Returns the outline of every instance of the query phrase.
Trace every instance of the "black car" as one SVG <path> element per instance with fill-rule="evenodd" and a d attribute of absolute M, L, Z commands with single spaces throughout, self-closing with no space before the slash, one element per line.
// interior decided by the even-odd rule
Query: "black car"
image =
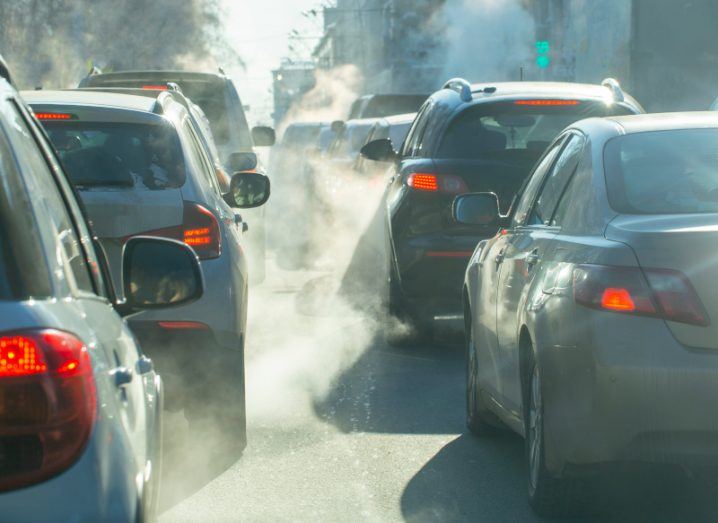
<path fill-rule="evenodd" d="M 395 169 L 386 192 L 386 228 L 389 289 L 388 304 L 389 312 L 412 326 L 411 335 L 401 337 L 401 342 L 431 337 L 435 318 L 462 320 L 461 287 L 466 265 L 478 242 L 497 233 L 496 228 L 481 231 L 452 221 L 452 202 L 457 195 L 473 192 L 492 192 L 498 195 L 502 212 L 507 213 L 516 193 L 545 149 L 564 128 L 583 118 L 642 113 L 643 109 L 633 98 L 623 92 L 615 80 L 605 80 L 602 86 L 581 84 L 532 82 L 471 85 L 466 80 L 454 79 L 429 98 L 422 107 L 400 151 L 396 153 L 388 140 L 377 140 L 366 145 L 361 152 L 372 160 L 395 162 Z"/>

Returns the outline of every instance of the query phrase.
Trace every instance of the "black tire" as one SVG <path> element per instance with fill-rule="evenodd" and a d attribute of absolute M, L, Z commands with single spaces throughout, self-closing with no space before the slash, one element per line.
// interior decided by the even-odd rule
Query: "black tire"
<path fill-rule="evenodd" d="M 504 426 L 497 416 L 488 408 L 483 392 L 480 387 L 478 381 L 478 365 L 473 338 L 473 329 L 469 319 L 467 321 L 465 342 L 466 348 L 466 424 L 471 433 L 477 436 L 492 436 L 504 431 Z"/>
<path fill-rule="evenodd" d="M 394 264 L 390 261 L 388 284 L 387 309 L 389 318 L 386 327 L 386 340 L 389 345 L 395 347 L 408 347 L 433 341 L 433 327 L 429 322 L 420 320 L 410 312 L 401 293 L 395 274 Z"/>
<path fill-rule="evenodd" d="M 583 478 L 565 477 L 556 477 L 546 469 L 545 462 L 543 399 L 539 367 L 531 351 L 527 358 L 524 396 L 526 400 L 525 412 L 526 454 L 527 461 L 529 502 L 533 510 L 540 516 L 553 517 L 582 515 L 591 511 L 591 490 L 587 481 Z"/>

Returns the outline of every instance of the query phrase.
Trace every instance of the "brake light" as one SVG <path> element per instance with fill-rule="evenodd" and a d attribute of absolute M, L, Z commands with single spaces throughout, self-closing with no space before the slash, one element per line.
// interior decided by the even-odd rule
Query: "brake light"
<path fill-rule="evenodd" d="M 514 102 L 515 105 L 526 106 L 575 106 L 580 104 L 581 102 L 577 100 L 559 100 L 540 99 L 536 100 L 518 100 Z"/>
<path fill-rule="evenodd" d="M 687 278 L 679 271 L 663 269 L 641 269 L 637 267 L 623 267 L 592 265 L 579 265 L 574 269 L 573 278 L 574 299 L 578 304 L 595 309 L 649 316 L 662 318 L 666 320 L 703 326 L 709 325 L 709 321 L 701 302 Z"/>
<path fill-rule="evenodd" d="M 185 202 L 183 222 L 183 229 L 182 240 L 194 249 L 200 259 L 209 259 L 218 257 L 221 253 L 221 236 L 218 222 L 213 213 L 203 206 L 196 203 L 189 202 Z"/>
<path fill-rule="evenodd" d="M 167 85 L 144 85 L 143 84 L 142 89 L 147 90 L 161 90 L 165 91 L 169 89 Z"/>
<path fill-rule="evenodd" d="M 469 190 L 464 180 L 460 176 L 452 175 L 441 175 L 425 173 L 412 173 L 407 178 L 407 185 L 415 190 L 427 192 L 438 192 L 455 195 L 466 193 Z"/>
<path fill-rule="evenodd" d="M 36 119 L 45 121 L 50 120 L 69 120 L 76 119 L 75 115 L 67 113 L 59 113 L 39 112 L 35 112 Z"/>
<path fill-rule="evenodd" d="M 88 442 L 97 414 L 96 388 L 89 354 L 83 342 L 69 333 L 49 329 L 0 334 L 0 450 L 0 491 L 18 488 L 43 481 L 65 470 L 77 460 Z"/>

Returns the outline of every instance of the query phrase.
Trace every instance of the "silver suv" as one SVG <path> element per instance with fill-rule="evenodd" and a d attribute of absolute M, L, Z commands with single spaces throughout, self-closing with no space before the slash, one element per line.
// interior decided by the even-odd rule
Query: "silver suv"
<path fill-rule="evenodd" d="M 205 296 L 193 304 L 170 311 L 146 311 L 132 320 L 131 325 L 167 381 L 169 408 L 183 408 L 191 424 L 203 431 L 209 423 L 232 435 L 237 446 L 243 448 L 246 438 L 244 383 L 244 351 L 248 289 L 248 271 L 242 244 L 243 223 L 241 216 L 232 209 L 262 206 L 269 196 L 269 180 L 259 173 L 241 173 L 232 178 L 229 192 L 222 196 L 212 161 L 201 139 L 201 131 L 185 106 L 167 91 L 151 97 L 86 90 L 27 92 L 27 99 L 44 125 L 85 205 L 110 260 L 115 281 L 120 277 L 120 252 L 129 238 L 138 235 L 167 237 L 180 240 L 193 247 L 200 259 L 206 283 Z"/>

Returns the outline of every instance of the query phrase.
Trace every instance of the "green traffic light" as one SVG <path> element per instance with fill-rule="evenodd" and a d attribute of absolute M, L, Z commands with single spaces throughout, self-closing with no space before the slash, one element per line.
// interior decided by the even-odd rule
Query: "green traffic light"
<path fill-rule="evenodd" d="M 536 62 L 537 66 L 542 69 L 544 69 L 550 66 L 551 62 L 551 60 L 549 56 L 545 55 L 542 55 L 537 57 Z"/>

